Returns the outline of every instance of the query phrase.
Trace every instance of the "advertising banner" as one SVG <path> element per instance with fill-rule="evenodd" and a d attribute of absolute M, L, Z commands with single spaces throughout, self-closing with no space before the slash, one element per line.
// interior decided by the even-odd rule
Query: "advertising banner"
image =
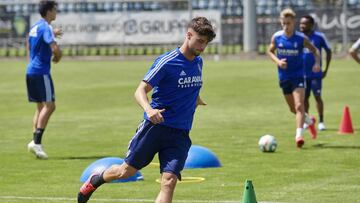
<path fill-rule="evenodd" d="M 11 36 L 13 31 L 12 30 L 12 23 L 13 15 L 0 15 L 0 38 L 6 38 Z"/>
<path fill-rule="evenodd" d="M 360 28 L 360 14 L 358 10 L 349 9 L 345 16 L 341 9 L 325 9 L 310 13 L 314 18 L 319 29 L 324 32 L 327 37 L 333 41 L 342 41 L 343 29 L 346 25 L 349 41 L 355 41 L 359 38 Z"/>
<path fill-rule="evenodd" d="M 178 43 L 182 42 L 185 36 L 186 27 L 189 20 L 189 15 L 188 11 L 163 11 L 159 12 L 133 12 L 111 13 L 76 13 L 58 14 L 56 19 L 53 24 L 53 27 L 61 27 L 64 33 L 63 37 L 58 42 L 62 44 L 120 44 L 161 44 Z M 201 11 L 193 11 L 193 16 L 205 16 L 210 20 L 216 28 L 217 36 L 213 42 L 220 42 L 221 36 L 221 15 L 219 11 L 211 10 Z M 35 14 L 31 16 L 31 24 L 35 23 L 40 17 Z"/>

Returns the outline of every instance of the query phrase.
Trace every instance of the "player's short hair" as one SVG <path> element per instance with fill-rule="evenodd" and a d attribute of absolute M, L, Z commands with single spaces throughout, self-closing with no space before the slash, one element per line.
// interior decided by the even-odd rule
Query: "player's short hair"
<path fill-rule="evenodd" d="M 302 16 L 302 18 L 306 18 L 310 23 L 312 25 L 316 24 L 315 23 L 314 18 L 310 15 L 306 15 Z"/>
<path fill-rule="evenodd" d="M 40 0 L 39 7 L 39 12 L 42 17 L 45 17 L 47 13 L 47 11 L 51 11 L 54 7 L 58 7 L 56 6 L 58 5 L 56 1 L 50 0 L 42 0 L 41 2 Z"/>
<path fill-rule="evenodd" d="M 211 23 L 207 18 L 203 17 L 194 17 L 189 23 L 187 27 L 192 29 L 197 33 L 200 35 L 208 37 L 207 38 L 209 43 L 210 42 L 216 37 L 216 34 L 213 27 Z"/>
<path fill-rule="evenodd" d="M 280 18 L 285 18 L 289 17 L 295 19 L 296 15 L 296 14 L 291 8 L 287 8 L 283 10 L 282 10 L 280 14 Z"/>

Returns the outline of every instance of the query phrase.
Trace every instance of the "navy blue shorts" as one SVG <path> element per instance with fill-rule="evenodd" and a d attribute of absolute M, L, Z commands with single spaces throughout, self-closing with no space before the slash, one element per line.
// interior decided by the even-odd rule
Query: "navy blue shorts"
<path fill-rule="evenodd" d="M 292 94 L 293 91 L 298 88 L 305 88 L 305 83 L 304 78 L 295 78 L 293 79 L 281 81 L 280 82 L 279 84 L 282 89 L 284 95 L 291 94 Z"/>
<path fill-rule="evenodd" d="M 139 170 L 149 164 L 153 159 L 157 152 L 160 164 L 160 173 L 167 172 L 174 174 L 181 180 L 181 172 L 184 167 L 187 156 L 192 143 L 189 134 L 189 130 L 177 129 L 158 124 L 154 126 L 149 120 L 144 120 L 139 126 L 134 136 L 130 142 L 127 154 L 125 160 L 127 164 Z"/>
<path fill-rule="evenodd" d="M 55 100 L 55 96 L 54 87 L 52 79 L 50 75 L 26 75 L 26 82 L 27 86 L 28 100 L 31 102 L 54 102 Z"/>
<path fill-rule="evenodd" d="M 310 78 L 306 79 L 305 98 L 309 97 L 311 93 L 312 92 L 314 96 L 319 96 L 321 95 L 322 87 L 322 79 L 320 78 Z"/>

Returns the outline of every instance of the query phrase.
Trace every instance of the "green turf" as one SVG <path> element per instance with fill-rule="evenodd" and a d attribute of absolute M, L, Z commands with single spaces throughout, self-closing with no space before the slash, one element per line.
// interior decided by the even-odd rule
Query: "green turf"
<path fill-rule="evenodd" d="M 340 202 L 357 202 L 360 198 L 360 138 L 358 133 L 354 135 L 338 135 L 337 133 L 344 105 L 349 105 L 355 131 L 360 131 L 360 93 L 359 66 L 349 60 L 334 60 L 324 84 L 325 119 L 328 130 L 319 133 L 317 140 L 311 140 L 307 132 L 304 149 L 296 149 L 294 141 L 295 126 L 294 117 L 288 110 L 278 85 L 275 66 L 267 60 L 213 62 L 205 60 L 203 78 L 204 84 L 201 94 L 203 99 L 208 102 L 208 106 L 198 109 L 191 134 L 193 143 L 207 147 L 218 155 L 224 167 L 211 169 L 183 170 L 183 176 L 197 176 L 206 178 L 205 182 L 179 184 L 174 195 L 174 200 L 241 201 L 245 179 L 252 179 L 258 201 L 315 203 Z M 45 132 L 43 143 L 50 158 L 46 161 L 36 160 L 25 148 L 31 137 L 32 126 L 31 122 L 35 105 L 27 102 L 24 77 L 25 61 L 11 62 L 1 61 L 0 68 L 0 202 L 74 202 L 74 200 L 58 199 L 41 199 L 41 197 L 58 198 L 75 198 L 80 185 L 79 178 L 83 170 L 92 162 L 102 157 L 113 156 L 124 157 L 128 142 L 131 138 L 137 125 L 142 118 L 142 112 L 133 98 L 133 92 L 152 62 L 66 61 L 54 66 L 52 71 L 56 90 L 57 108 Z M 143 182 L 114 184 L 108 184 L 100 188 L 92 197 L 98 199 L 155 199 L 160 185 L 154 181 L 160 176 L 157 166 L 149 166 L 141 171 L 145 178 Z M 256 145 L 260 136 L 265 134 L 272 134 L 278 139 L 278 150 L 274 153 L 261 153 Z M 311 98 L 311 113 L 315 114 L 313 98 Z M 34 197 L 34 199 L 18 199 L 14 197 Z"/>

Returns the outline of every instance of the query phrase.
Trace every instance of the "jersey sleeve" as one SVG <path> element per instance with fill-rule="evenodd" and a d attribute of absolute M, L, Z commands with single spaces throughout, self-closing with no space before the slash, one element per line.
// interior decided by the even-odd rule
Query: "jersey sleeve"
<path fill-rule="evenodd" d="M 153 64 L 149 70 L 145 75 L 143 79 L 143 81 L 147 82 L 148 83 L 153 87 L 157 86 L 160 82 L 165 76 L 167 63 L 160 59 L 162 59 L 163 58 L 158 58 Z"/>
<path fill-rule="evenodd" d="M 274 45 L 276 45 L 276 40 L 277 42 L 276 38 L 277 40 L 276 33 L 275 33 L 271 36 L 270 40 L 271 38 L 271 43 L 273 39 Z"/>
<path fill-rule="evenodd" d="M 45 26 L 45 28 L 43 36 L 44 41 L 48 44 L 50 44 L 55 41 L 55 39 L 52 27 L 50 26 Z"/>
<path fill-rule="evenodd" d="M 279 37 L 284 33 L 282 31 L 278 31 L 274 33 L 271 38 L 271 42 L 273 42 L 276 49 L 278 47 L 279 41 Z"/>
<path fill-rule="evenodd" d="M 354 50 L 359 50 L 360 48 L 360 37 L 352 46 L 351 48 Z"/>
<path fill-rule="evenodd" d="M 322 45 L 322 47 L 327 51 L 331 50 L 331 48 L 330 44 L 327 39 L 325 35 L 323 34 L 321 34 L 322 43 L 321 41 Z"/>

